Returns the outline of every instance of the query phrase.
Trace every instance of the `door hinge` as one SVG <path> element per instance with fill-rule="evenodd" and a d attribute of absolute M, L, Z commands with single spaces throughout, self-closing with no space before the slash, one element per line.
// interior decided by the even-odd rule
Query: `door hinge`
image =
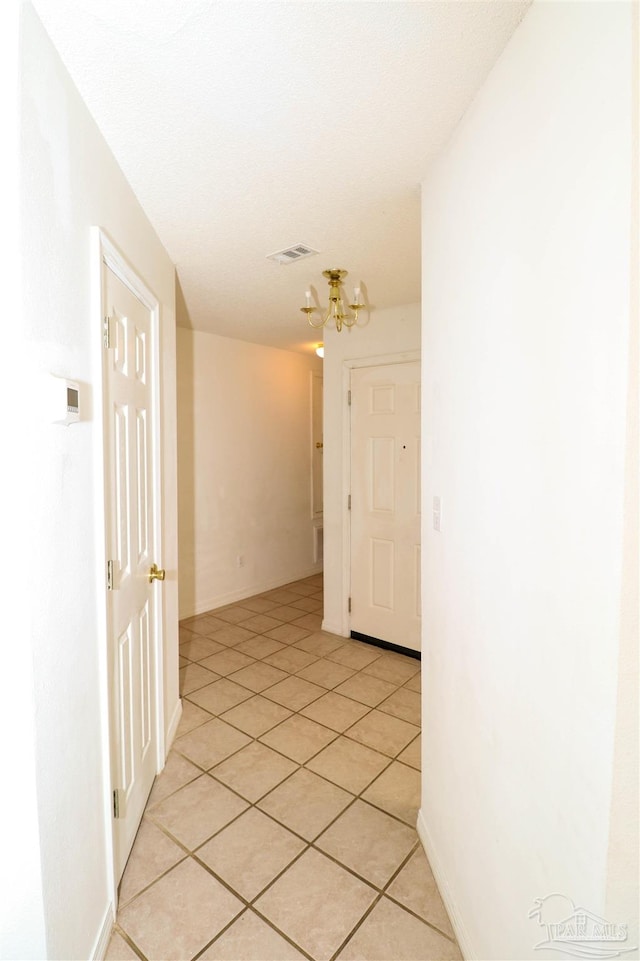
<path fill-rule="evenodd" d="M 352 400 L 352 394 L 351 390 L 348 390 L 347 395 L 347 400 L 348 406 L 351 406 Z"/>
<path fill-rule="evenodd" d="M 351 613 L 352 609 L 352 599 L 350 596 L 348 599 L 348 613 Z"/>
<path fill-rule="evenodd" d="M 114 560 L 107 560 L 107 590 L 110 591 L 114 590 Z"/>
<path fill-rule="evenodd" d="M 351 510 L 351 494 L 349 494 L 348 497 L 348 501 L 347 506 L 348 510 Z"/>
<path fill-rule="evenodd" d="M 124 792 L 120 789 L 113 789 L 113 817 L 116 819 L 120 819 L 124 817 Z"/>
<path fill-rule="evenodd" d="M 113 328 L 112 319 L 108 316 L 103 317 L 103 346 L 107 349 L 113 348 L 113 339 L 112 332 Z"/>

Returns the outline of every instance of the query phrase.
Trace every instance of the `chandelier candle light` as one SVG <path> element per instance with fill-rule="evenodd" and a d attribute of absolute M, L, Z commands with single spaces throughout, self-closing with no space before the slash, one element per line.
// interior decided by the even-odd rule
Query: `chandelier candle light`
<path fill-rule="evenodd" d="M 339 333 L 343 326 L 350 328 L 357 323 L 358 312 L 366 306 L 360 302 L 361 292 L 359 287 L 354 288 L 353 295 L 353 302 L 345 306 L 342 291 L 343 281 L 347 274 L 346 270 L 334 268 L 323 271 L 323 276 L 327 278 L 330 290 L 329 295 L 329 306 L 319 322 L 314 322 L 312 314 L 321 310 L 312 304 L 312 297 L 310 289 L 305 292 L 306 306 L 299 309 L 306 314 L 310 325 L 314 328 L 321 328 L 331 321 L 335 323 L 336 329 Z"/>

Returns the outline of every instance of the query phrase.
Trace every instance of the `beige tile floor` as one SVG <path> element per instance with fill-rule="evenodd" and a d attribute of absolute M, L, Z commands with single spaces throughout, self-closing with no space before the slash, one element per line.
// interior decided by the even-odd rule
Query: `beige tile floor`
<path fill-rule="evenodd" d="M 315 576 L 182 622 L 180 630 L 180 672 L 184 714 L 165 768 L 156 781 L 121 884 L 117 923 L 107 952 L 107 960 L 182 961 L 286 961 L 305 958 L 317 961 L 443 961 L 462 957 L 415 829 L 420 791 L 420 668 L 419 661 L 321 631 L 322 576 Z"/>

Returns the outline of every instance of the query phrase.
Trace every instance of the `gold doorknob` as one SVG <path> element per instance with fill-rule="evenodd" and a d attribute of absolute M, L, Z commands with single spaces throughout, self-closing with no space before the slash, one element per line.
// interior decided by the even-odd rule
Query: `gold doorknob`
<path fill-rule="evenodd" d="M 155 579 L 162 581 L 166 580 L 165 579 L 165 569 L 159 569 L 155 563 L 154 563 L 150 569 L 148 577 L 150 583 Z"/>
<path fill-rule="evenodd" d="M 318 441 L 317 443 L 316 441 L 315 447 L 318 449 L 322 449 L 323 447 L 323 443 Z"/>

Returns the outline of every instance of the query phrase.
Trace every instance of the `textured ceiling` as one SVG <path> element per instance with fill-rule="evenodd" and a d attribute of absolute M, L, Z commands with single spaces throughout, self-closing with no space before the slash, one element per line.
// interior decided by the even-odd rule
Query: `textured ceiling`
<path fill-rule="evenodd" d="M 385 307 L 420 300 L 420 185 L 430 161 L 446 141 L 522 17 L 530 0 L 441 0 L 400 2 L 345 0 L 275 2 L 235 0 L 34 0 L 34 5 L 75 82 L 177 269 L 187 311 L 180 321 L 200 330 L 300 351 L 318 340 L 299 311 L 309 285 L 325 300 L 327 288 L 320 272 L 330 266 L 349 270 L 349 286 L 361 284 L 372 307 Z M 267 255 L 301 241 L 321 253 L 284 267 L 269 261 Z"/>

